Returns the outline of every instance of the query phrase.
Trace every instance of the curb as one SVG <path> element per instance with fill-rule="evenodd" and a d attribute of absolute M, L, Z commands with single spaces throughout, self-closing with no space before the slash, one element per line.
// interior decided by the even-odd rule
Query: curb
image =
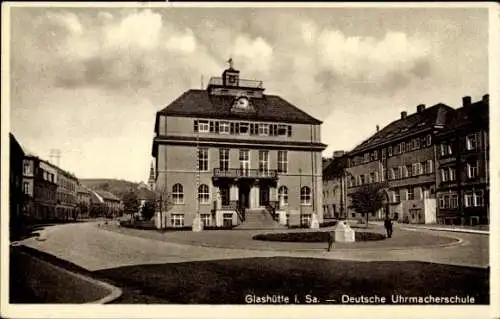
<path fill-rule="evenodd" d="M 431 227 L 420 227 L 404 226 L 405 228 L 401 227 L 404 229 L 410 230 L 409 229 L 415 230 L 422 229 L 426 230 L 441 231 L 451 232 L 466 233 L 480 234 L 485 235 L 489 235 L 490 233 L 489 231 L 477 230 L 463 229 L 451 228 Z"/>
<path fill-rule="evenodd" d="M 84 303 L 85 304 L 105 304 L 114 301 L 122 295 L 122 289 L 119 288 L 105 282 L 97 280 L 93 278 L 80 274 L 76 273 L 55 265 L 25 252 L 20 252 L 20 253 L 28 256 L 31 258 L 35 259 L 39 262 L 44 264 L 50 267 L 66 273 L 74 277 L 76 277 L 95 285 L 101 286 L 107 290 L 112 291 L 108 295 L 102 298 L 97 300 Z"/>

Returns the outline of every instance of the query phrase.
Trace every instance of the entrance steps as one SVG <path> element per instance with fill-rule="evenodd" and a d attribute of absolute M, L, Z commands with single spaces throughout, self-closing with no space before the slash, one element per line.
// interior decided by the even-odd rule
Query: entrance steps
<path fill-rule="evenodd" d="M 235 229 L 285 229 L 288 227 L 281 225 L 276 221 L 272 217 L 270 213 L 265 209 L 247 209 L 245 213 L 245 221 L 241 224 L 235 227 Z"/>

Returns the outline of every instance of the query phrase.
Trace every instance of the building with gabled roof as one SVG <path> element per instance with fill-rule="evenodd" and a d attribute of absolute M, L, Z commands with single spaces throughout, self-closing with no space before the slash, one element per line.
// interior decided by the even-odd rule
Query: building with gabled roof
<path fill-rule="evenodd" d="M 451 121 L 455 110 L 446 104 L 439 103 L 428 108 L 422 104 L 418 105 L 414 114 L 409 115 L 405 112 L 401 112 L 401 117 L 380 130 L 377 125 L 377 132 L 348 153 L 347 184 L 347 194 L 352 193 L 361 185 L 379 182 L 388 182 L 386 206 L 378 212 L 373 214 L 370 218 L 381 219 L 387 214 L 397 221 L 412 223 L 436 223 L 436 158 L 435 154 L 436 134 L 444 130 Z M 351 209 L 348 218 L 364 218 Z M 347 206 L 350 206 L 348 197 Z"/>
<path fill-rule="evenodd" d="M 239 71 L 230 66 L 220 77 L 211 78 L 205 90 L 188 90 L 156 114 L 152 154 L 155 161 L 155 192 L 168 202 L 161 204 L 163 220 L 160 224 L 169 227 L 191 226 L 196 216 L 200 216 L 205 226 L 275 227 L 279 224 L 309 224 L 313 218 L 322 219 L 322 163 L 321 152 L 327 146 L 321 143 L 320 130 L 321 122 L 277 95 L 266 94 L 262 81 L 245 80 L 240 78 Z"/>

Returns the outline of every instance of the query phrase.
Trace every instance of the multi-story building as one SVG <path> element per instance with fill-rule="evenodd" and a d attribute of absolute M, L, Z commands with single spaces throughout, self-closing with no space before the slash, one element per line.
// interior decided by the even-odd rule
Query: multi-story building
<path fill-rule="evenodd" d="M 23 163 L 23 189 L 24 197 L 23 214 L 26 218 L 34 220 L 47 220 L 56 218 L 55 210 L 57 185 L 56 180 L 56 171 L 51 164 L 28 153 L 24 158 Z"/>
<path fill-rule="evenodd" d="M 84 186 L 80 184 L 77 184 L 77 191 L 76 189 L 77 197 L 77 208 L 78 216 L 81 218 L 85 218 L 89 217 L 90 213 L 91 203 L 91 191 Z"/>
<path fill-rule="evenodd" d="M 10 224 L 11 236 L 16 236 L 19 232 L 22 225 L 23 190 L 23 166 L 24 152 L 21 146 L 12 133 L 9 133 L 10 147 L 9 194 Z"/>
<path fill-rule="evenodd" d="M 401 118 L 389 124 L 380 131 L 377 125 L 377 132 L 351 151 L 348 155 L 348 193 L 353 192 L 358 186 L 371 183 L 387 181 L 388 185 L 386 206 L 378 212 L 373 214 L 372 218 L 381 219 L 388 213 L 391 217 L 402 222 L 417 223 L 436 223 L 436 151 L 436 134 L 445 129 L 455 110 L 448 106 L 440 103 L 428 108 L 423 105 L 418 105 L 416 113 L 409 115 L 405 112 L 401 112 Z M 356 212 L 349 210 L 352 218 L 362 218 Z"/>
<path fill-rule="evenodd" d="M 56 171 L 56 182 L 58 186 L 56 194 L 56 215 L 58 219 L 68 219 L 76 217 L 77 209 L 77 189 L 78 179 L 72 174 L 63 170 L 55 165 Z"/>
<path fill-rule="evenodd" d="M 156 175 L 156 192 L 168 195 L 169 205 L 162 205 L 169 210 L 162 214 L 168 227 L 179 227 L 192 225 L 193 218 L 199 214 L 205 226 L 239 225 L 253 214 L 271 213 L 275 216 L 280 216 L 281 223 L 298 224 L 307 224 L 315 217 L 322 221 L 322 163 L 321 152 L 326 146 L 320 142 L 320 121 L 310 116 L 279 96 L 264 94 L 263 82 L 240 79 L 239 71 L 231 67 L 223 72 L 222 77 L 211 78 L 205 90 L 188 90 L 164 109 L 157 112 L 152 154 L 155 159 Z"/>
<path fill-rule="evenodd" d="M 95 216 L 108 216 L 106 217 L 118 216 L 122 213 L 123 209 L 123 204 L 121 200 L 116 196 L 108 191 L 100 190 L 91 190 L 91 213 Z"/>
<path fill-rule="evenodd" d="M 334 218 L 341 219 L 346 218 L 346 182 L 345 184 L 346 176 L 345 172 L 347 159 L 344 151 L 335 151 L 332 159 L 328 161 L 328 165 L 323 170 L 323 209 L 325 218 Z"/>
<path fill-rule="evenodd" d="M 444 224 L 487 224 L 489 220 L 489 138 L 488 134 L 489 122 L 489 96 L 485 95 L 482 100 L 471 104 L 471 97 L 467 96 L 463 98 L 463 106 L 456 111 L 446 130 L 438 134 L 437 156 L 439 163 L 439 169 L 437 177 L 437 191 L 438 205 L 437 222 Z"/>

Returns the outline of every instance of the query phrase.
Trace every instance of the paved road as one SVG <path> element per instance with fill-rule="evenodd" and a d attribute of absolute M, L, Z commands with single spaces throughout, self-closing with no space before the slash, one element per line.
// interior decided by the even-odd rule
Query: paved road
<path fill-rule="evenodd" d="M 400 249 L 394 250 L 347 250 L 327 252 L 323 251 L 274 251 L 200 247 L 135 237 L 98 228 L 95 223 L 79 223 L 52 226 L 46 229 L 46 241 L 41 241 L 31 238 L 24 240 L 21 244 L 40 250 L 71 262 L 92 271 L 131 265 L 143 264 L 196 261 L 203 260 L 236 258 L 281 256 L 298 257 L 308 257 L 365 261 L 380 260 L 393 260 L 398 261 L 413 260 L 478 267 L 487 267 L 489 263 L 489 236 L 485 235 L 460 233 L 449 235 L 462 239 L 462 244 L 449 247 Z M 425 232 L 436 234 L 436 231 L 420 230 L 414 230 Z"/>

